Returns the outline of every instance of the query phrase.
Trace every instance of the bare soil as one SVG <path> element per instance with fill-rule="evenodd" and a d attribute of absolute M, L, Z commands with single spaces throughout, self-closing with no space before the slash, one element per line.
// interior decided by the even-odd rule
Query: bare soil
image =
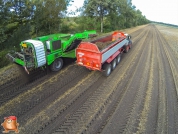
<path fill-rule="evenodd" d="M 105 48 L 112 43 L 114 42 L 112 41 L 109 41 L 105 42 L 97 42 L 95 43 L 98 47 L 100 51 L 101 50 Z"/>
<path fill-rule="evenodd" d="M 129 29 L 123 31 L 131 34 L 133 45 L 128 53 L 124 53 L 121 57 L 121 61 L 113 71 L 109 77 L 104 77 L 101 72 L 95 71 L 89 72 L 84 68 L 75 64 L 73 61 L 59 72 L 51 73 L 33 81 L 24 86 L 19 86 L 24 82 L 20 82 L 23 78 L 15 68 L 11 69 L 9 68 L 0 73 L 5 78 L 0 78 L 4 82 L 0 86 L 0 122 L 4 122 L 4 117 L 15 115 L 19 124 L 19 134 L 73 134 L 80 133 L 93 134 L 97 133 L 108 134 L 115 134 L 124 133 L 126 134 L 135 133 L 139 134 L 144 133 L 152 134 L 157 133 L 167 133 L 174 134 L 178 133 L 178 69 L 178 58 L 177 49 L 174 51 L 174 40 L 177 40 L 178 36 L 176 33 L 174 28 L 161 25 L 151 24 Z M 10 79 L 17 76 L 7 71 L 8 69 L 18 73 L 18 79 Z M 3 127 L 0 127 L 0 132 L 3 131 Z"/>

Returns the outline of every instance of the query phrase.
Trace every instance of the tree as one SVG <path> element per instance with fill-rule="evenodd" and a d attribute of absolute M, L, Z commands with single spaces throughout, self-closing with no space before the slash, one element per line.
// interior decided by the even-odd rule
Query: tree
<path fill-rule="evenodd" d="M 84 1 L 83 12 L 83 16 L 89 17 L 91 18 L 95 18 L 97 19 L 93 19 L 93 23 L 97 24 L 96 23 L 94 20 L 97 20 L 97 22 L 99 17 L 100 27 L 100 31 L 103 32 L 103 28 L 104 28 L 108 29 L 106 30 L 105 31 L 112 30 L 119 28 L 126 28 L 134 26 L 136 26 L 136 24 L 141 24 L 137 22 L 138 20 L 137 16 L 141 17 L 143 23 L 146 19 L 142 14 L 138 14 L 135 9 L 136 8 L 133 4 L 132 6 L 132 1 L 124 0 L 104 0 L 106 1 L 98 0 L 86 0 Z"/>
<path fill-rule="evenodd" d="M 84 3 L 84 7 L 85 9 L 84 14 L 87 16 L 92 16 L 99 17 L 100 21 L 101 28 L 101 32 L 103 32 L 103 28 L 104 16 L 106 16 L 108 14 L 108 10 L 112 7 L 114 2 L 112 0 L 112 2 L 109 0 L 101 1 L 103 0 L 85 0 Z"/>
<path fill-rule="evenodd" d="M 5 5 L 3 1 L 4 0 L 0 0 L 0 50 L 4 49 L 6 47 L 3 45 L 3 41 L 4 43 L 7 38 L 7 34 L 6 36 L 5 31 L 6 30 L 5 27 L 6 22 L 7 24 L 6 15 L 7 15 L 6 12 L 7 14 L 6 10 Z"/>
<path fill-rule="evenodd" d="M 7 43 L 10 38 L 14 36 L 16 30 L 20 28 L 22 26 L 29 22 L 33 13 L 33 6 L 31 3 L 31 1 L 25 0 L 9 0 L 3 1 L 5 0 L 0 0 L 0 48 L 1 50 L 9 47 L 14 44 L 11 41 L 9 44 Z M 22 37 L 17 37 L 20 38 Z"/>
<path fill-rule="evenodd" d="M 46 34 L 50 34 L 54 32 L 60 31 L 61 28 L 60 27 L 61 19 L 64 18 L 66 13 L 67 7 L 71 1 L 72 0 L 36 0 L 34 1 L 36 8 L 33 19 L 33 23 L 35 27 L 35 30 L 36 36 L 39 35 L 43 35 L 44 33 Z"/>
<path fill-rule="evenodd" d="M 8 10 L 9 16 L 7 16 L 11 18 L 9 18 L 10 22 L 18 22 L 22 24 L 24 20 L 25 21 L 30 20 L 34 12 L 34 5 L 33 5 L 31 0 L 6 0 L 5 5 Z"/>

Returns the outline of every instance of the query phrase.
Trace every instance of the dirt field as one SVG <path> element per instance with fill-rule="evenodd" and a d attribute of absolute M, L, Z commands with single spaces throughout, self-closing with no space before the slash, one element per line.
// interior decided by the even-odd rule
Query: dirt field
<path fill-rule="evenodd" d="M 47 74 L 42 77 L 30 83 L 26 84 L 26 82 L 16 67 L 4 69 L 0 71 L 1 76 L 0 91 L 0 123 L 4 122 L 4 117 L 14 115 L 18 117 L 19 129 L 19 134 L 78 134 L 94 134 L 98 133 L 107 134 L 117 134 L 121 133 L 128 134 L 136 133 L 159 134 L 174 134 L 178 133 L 178 42 L 178 29 L 161 25 L 155 25 L 151 24 L 121 31 L 131 34 L 133 45 L 129 52 L 122 54 L 121 61 L 113 71 L 109 77 L 104 77 L 101 72 L 94 71 L 90 72 L 81 66 L 77 66 L 74 62 L 65 66 L 60 72 Z M 0 134 L 3 129 L 4 128 L 0 127 Z"/>

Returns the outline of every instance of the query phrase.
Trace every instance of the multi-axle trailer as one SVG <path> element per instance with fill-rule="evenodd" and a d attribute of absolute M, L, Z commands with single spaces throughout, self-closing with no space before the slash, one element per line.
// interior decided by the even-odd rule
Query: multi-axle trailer
<path fill-rule="evenodd" d="M 91 42 L 81 42 L 79 46 L 78 46 L 76 50 L 77 64 L 85 67 L 89 69 L 90 70 L 97 70 L 102 71 L 105 76 L 109 76 L 112 70 L 114 70 L 116 66 L 120 61 L 122 52 L 128 52 L 132 45 L 131 36 L 128 35 L 121 32 L 116 31 L 111 35 L 101 38 Z M 96 44 L 100 43 L 102 47 L 102 42 L 104 45 L 105 42 L 105 45 L 108 41 L 109 43 L 107 46 L 103 45 L 103 47 L 101 48 Z"/>

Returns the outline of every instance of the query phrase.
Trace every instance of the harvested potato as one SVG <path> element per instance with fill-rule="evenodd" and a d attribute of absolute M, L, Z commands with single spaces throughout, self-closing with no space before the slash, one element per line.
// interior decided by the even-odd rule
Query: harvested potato
<path fill-rule="evenodd" d="M 112 41 L 108 41 L 106 42 L 96 42 L 95 44 L 98 46 L 99 50 L 102 50 L 114 42 Z"/>

